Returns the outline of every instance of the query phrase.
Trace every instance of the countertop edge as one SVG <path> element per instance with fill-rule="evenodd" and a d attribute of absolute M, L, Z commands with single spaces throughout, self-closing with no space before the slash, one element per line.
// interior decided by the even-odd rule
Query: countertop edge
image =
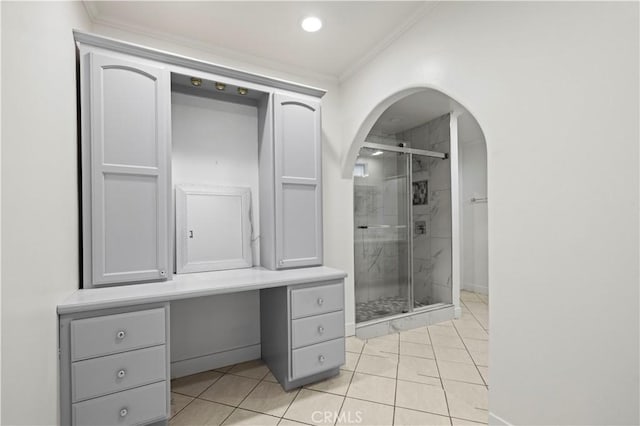
<path fill-rule="evenodd" d="M 302 277 L 278 279 L 272 278 L 262 281 L 255 281 L 244 284 L 231 285 L 227 287 L 221 286 L 213 286 L 209 288 L 197 287 L 192 290 L 188 289 L 182 289 L 171 292 L 166 292 L 156 295 L 151 294 L 147 295 L 134 294 L 130 296 L 124 295 L 120 297 L 105 297 L 105 299 L 85 302 L 75 301 L 63 302 L 57 305 L 57 312 L 58 316 L 90 311 L 147 304 L 170 302 L 170 301 L 247 291 L 257 290 L 285 286 L 298 285 L 346 278 L 348 273 L 335 269 L 333 271 Z M 99 291 L 103 289 L 91 289 L 87 290 L 77 290 L 66 299 L 71 299 L 81 291 Z M 167 283 L 152 283 L 161 286 Z"/>

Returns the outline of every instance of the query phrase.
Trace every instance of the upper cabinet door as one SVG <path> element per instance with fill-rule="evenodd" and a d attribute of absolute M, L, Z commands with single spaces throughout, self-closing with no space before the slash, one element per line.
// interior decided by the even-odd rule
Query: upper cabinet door
<path fill-rule="evenodd" d="M 275 212 L 276 268 L 282 268 L 322 265 L 322 230 L 321 141 L 320 102 L 276 93 L 274 97 Z"/>
<path fill-rule="evenodd" d="M 169 94 L 169 74 L 166 69 L 143 62 L 94 52 L 89 55 L 91 196 L 91 252 L 93 285 L 162 279 L 169 277 L 169 210 L 168 141 L 170 113 Z"/>

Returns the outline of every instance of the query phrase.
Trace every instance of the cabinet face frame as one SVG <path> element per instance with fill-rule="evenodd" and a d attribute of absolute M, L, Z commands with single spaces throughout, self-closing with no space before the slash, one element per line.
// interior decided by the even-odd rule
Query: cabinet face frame
<path fill-rule="evenodd" d="M 85 49 L 81 47 L 80 69 L 82 77 L 80 92 L 82 103 L 81 117 L 82 129 L 82 185 L 83 231 L 83 287 L 87 288 L 109 284 L 166 279 L 170 275 L 169 264 L 170 241 L 169 232 L 169 205 L 170 195 L 167 189 L 171 184 L 168 170 L 169 152 L 170 111 L 167 105 L 169 92 L 167 69 L 163 65 L 100 49 Z M 153 130 L 155 156 L 153 165 L 117 164 L 108 163 L 105 157 L 104 124 L 108 119 L 104 117 L 103 71 L 115 69 L 136 74 L 152 81 L 154 89 L 155 119 Z M 153 232 L 156 241 L 155 264 L 152 268 L 126 270 L 109 273 L 106 269 L 107 256 L 105 226 L 105 184 L 107 176 L 116 177 L 123 180 L 140 179 L 154 182 L 155 188 L 153 195 L 156 208 L 155 215 L 157 224 Z"/>

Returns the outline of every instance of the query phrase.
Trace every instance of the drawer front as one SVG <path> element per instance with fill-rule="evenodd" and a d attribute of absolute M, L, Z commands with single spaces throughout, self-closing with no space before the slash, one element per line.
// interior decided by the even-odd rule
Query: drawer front
<path fill-rule="evenodd" d="M 345 325 L 344 324 L 344 311 L 339 311 L 331 313 L 303 318 L 292 321 L 292 348 L 296 349 L 301 347 L 339 338 L 344 336 Z"/>
<path fill-rule="evenodd" d="M 291 290 L 291 318 L 293 319 L 335 311 L 343 310 L 344 306 L 343 300 L 344 296 L 343 285 L 341 281 L 337 283 L 321 285 L 297 289 L 295 288 Z"/>
<path fill-rule="evenodd" d="M 154 309 L 71 321 L 70 327 L 71 337 L 71 357 L 73 361 L 111 354 L 165 343 L 165 312 L 163 308 Z"/>
<path fill-rule="evenodd" d="M 154 347 L 76 362 L 72 364 L 72 398 L 74 402 L 96 397 L 160 381 L 166 380 L 167 365 L 166 360 L 166 346 L 162 345 Z"/>
<path fill-rule="evenodd" d="M 292 351 L 292 379 L 294 380 L 322 372 L 337 367 L 345 363 L 345 342 L 344 338 L 337 339 L 298 349 Z"/>
<path fill-rule="evenodd" d="M 167 417 L 167 385 L 165 381 L 157 383 L 73 404 L 72 409 L 72 423 L 79 426 L 102 425 L 136 425 L 164 419 Z"/>

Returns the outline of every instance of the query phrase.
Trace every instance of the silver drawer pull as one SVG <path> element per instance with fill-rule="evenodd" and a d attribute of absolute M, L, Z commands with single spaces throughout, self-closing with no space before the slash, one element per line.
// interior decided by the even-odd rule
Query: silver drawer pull
<path fill-rule="evenodd" d="M 324 327 L 320 325 L 319 327 L 318 325 L 318 332 L 319 334 L 323 334 L 325 330 Z"/>
<path fill-rule="evenodd" d="M 318 298 L 317 300 L 317 304 L 320 306 L 322 306 L 324 302 L 323 298 Z"/>
<path fill-rule="evenodd" d="M 120 378 L 124 378 L 126 374 L 126 370 L 124 369 L 122 369 L 117 372 L 117 377 Z"/>
<path fill-rule="evenodd" d="M 120 417 L 124 417 L 127 416 L 128 412 L 128 409 L 126 408 L 122 408 L 120 411 Z"/>
<path fill-rule="evenodd" d="M 121 340 L 125 338 L 126 334 L 127 333 L 123 330 L 119 330 L 116 335 L 117 339 Z"/>
<path fill-rule="evenodd" d="M 325 357 L 324 355 L 320 355 L 318 358 L 318 359 L 321 364 L 325 362 Z"/>

